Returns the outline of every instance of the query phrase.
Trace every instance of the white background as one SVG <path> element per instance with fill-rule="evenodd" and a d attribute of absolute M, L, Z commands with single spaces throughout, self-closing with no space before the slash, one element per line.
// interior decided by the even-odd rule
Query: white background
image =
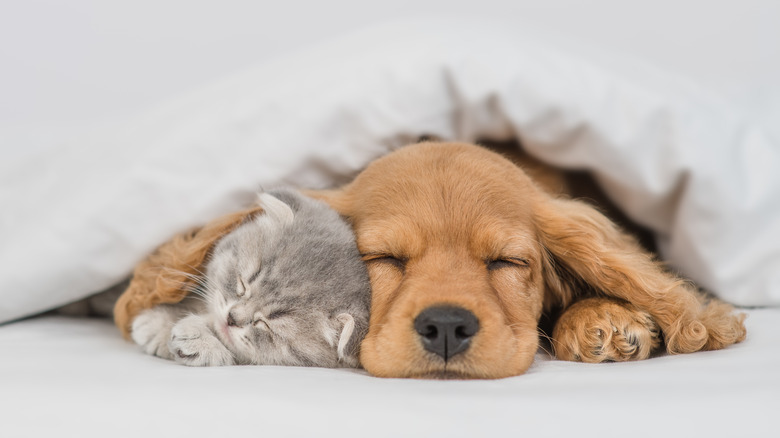
<path fill-rule="evenodd" d="M 350 31 L 392 19 L 412 17 L 458 16 L 500 18 L 524 27 L 532 27 L 639 59 L 679 74 L 710 89 L 772 130 L 780 124 L 780 25 L 780 2 L 773 0 L 665 0 L 643 1 L 599 0 L 484 0 L 478 1 L 420 0 L 369 1 L 353 0 L 303 1 L 257 1 L 147 0 L 125 1 L 83 0 L 1 0 L 0 5 L 0 134 L 46 135 L 30 128 L 43 126 L 72 129 L 92 125 L 96 120 L 119 119 L 265 60 Z"/>

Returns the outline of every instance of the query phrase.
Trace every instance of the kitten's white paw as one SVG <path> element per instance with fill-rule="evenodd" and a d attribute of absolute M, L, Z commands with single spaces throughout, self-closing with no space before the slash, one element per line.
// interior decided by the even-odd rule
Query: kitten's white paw
<path fill-rule="evenodd" d="M 131 337 L 135 343 L 139 345 L 145 353 L 168 359 L 174 359 L 167 344 L 174 318 L 166 309 L 160 308 L 154 308 L 145 311 L 138 315 L 132 322 Z"/>
<path fill-rule="evenodd" d="M 230 365 L 234 363 L 233 356 L 208 327 L 206 321 L 200 316 L 192 315 L 181 320 L 172 328 L 168 348 L 177 362 L 190 366 L 219 366 Z"/>

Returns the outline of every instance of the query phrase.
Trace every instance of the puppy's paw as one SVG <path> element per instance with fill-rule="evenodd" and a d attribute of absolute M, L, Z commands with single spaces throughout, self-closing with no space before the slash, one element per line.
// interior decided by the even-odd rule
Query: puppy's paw
<path fill-rule="evenodd" d="M 131 335 L 132 340 L 141 347 L 145 353 L 168 359 L 174 359 L 168 347 L 167 342 L 174 323 L 174 316 L 167 309 L 156 307 L 145 311 L 139 314 L 132 322 Z"/>
<path fill-rule="evenodd" d="M 172 328 L 168 345 L 169 351 L 177 362 L 190 366 L 219 366 L 230 365 L 234 363 L 233 356 L 212 332 L 203 318 L 194 315 L 185 318 L 180 321 Z"/>
<path fill-rule="evenodd" d="M 588 298 L 577 302 L 565 310 L 555 325 L 553 333 L 553 347 L 558 358 L 564 360 L 579 361 L 592 363 L 618 361 L 640 360 L 648 358 L 653 351 L 659 347 L 661 340 L 660 330 L 649 314 L 639 310 L 627 303 L 607 298 Z"/>
<path fill-rule="evenodd" d="M 702 301 L 702 306 L 698 314 L 692 317 L 690 313 L 684 314 L 665 332 L 667 351 L 672 354 L 687 353 L 704 350 L 715 350 L 724 348 L 729 345 L 740 342 L 746 338 L 746 330 L 744 324 L 745 314 L 735 314 L 733 306 L 714 299 L 710 301 Z"/>

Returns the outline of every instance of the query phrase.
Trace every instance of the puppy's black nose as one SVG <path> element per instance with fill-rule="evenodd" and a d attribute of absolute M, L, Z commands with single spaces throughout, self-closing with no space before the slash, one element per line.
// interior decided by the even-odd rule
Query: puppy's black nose
<path fill-rule="evenodd" d="M 438 306 L 428 308 L 421 312 L 414 321 L 414 328 L 420 336 L 425 349 L 438 355 L 446 361 L 450 358 L 464 351 L 469 347 L 471 339 L 479 330 L 479 322 L 474 314 L 463 308 L 452 306 Z"/>

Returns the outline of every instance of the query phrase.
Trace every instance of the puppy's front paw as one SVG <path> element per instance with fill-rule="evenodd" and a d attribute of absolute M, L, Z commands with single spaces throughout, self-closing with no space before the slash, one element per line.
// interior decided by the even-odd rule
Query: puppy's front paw
<path fill-rule="evenodd" d="M 167 359 L 174 359 L 168 347 L 167 343 L 174 320 L 174 316 L 164 308 L 152 308 L 141 313 L 132 321 L 131 337 L 135 343 L 142 347 L 143 351 L 148 354 L 153 355 Z"/>
<path fill-rule="evenodd" d="M 588 298 L 574 304 L 564 311 L 554 327 L 553 336 L 553 346 L 558 359 L 594 363 L 601 362 L 639 360 L 646 359 L 661 343 L 660 330 L 650 315 L 633 307 L 629 304 L 606 298 Z"/>
<path fill-rule="evenodd" d="M 198 316 L 190 316 L 181 320 L 173 327 L 168 344 L 169 351 L 177 362 L 190 366 L 219 366 L 230 365 L 234 363 L 232 354 L 227 349 L 214 335 L 202 318 Z"/>

